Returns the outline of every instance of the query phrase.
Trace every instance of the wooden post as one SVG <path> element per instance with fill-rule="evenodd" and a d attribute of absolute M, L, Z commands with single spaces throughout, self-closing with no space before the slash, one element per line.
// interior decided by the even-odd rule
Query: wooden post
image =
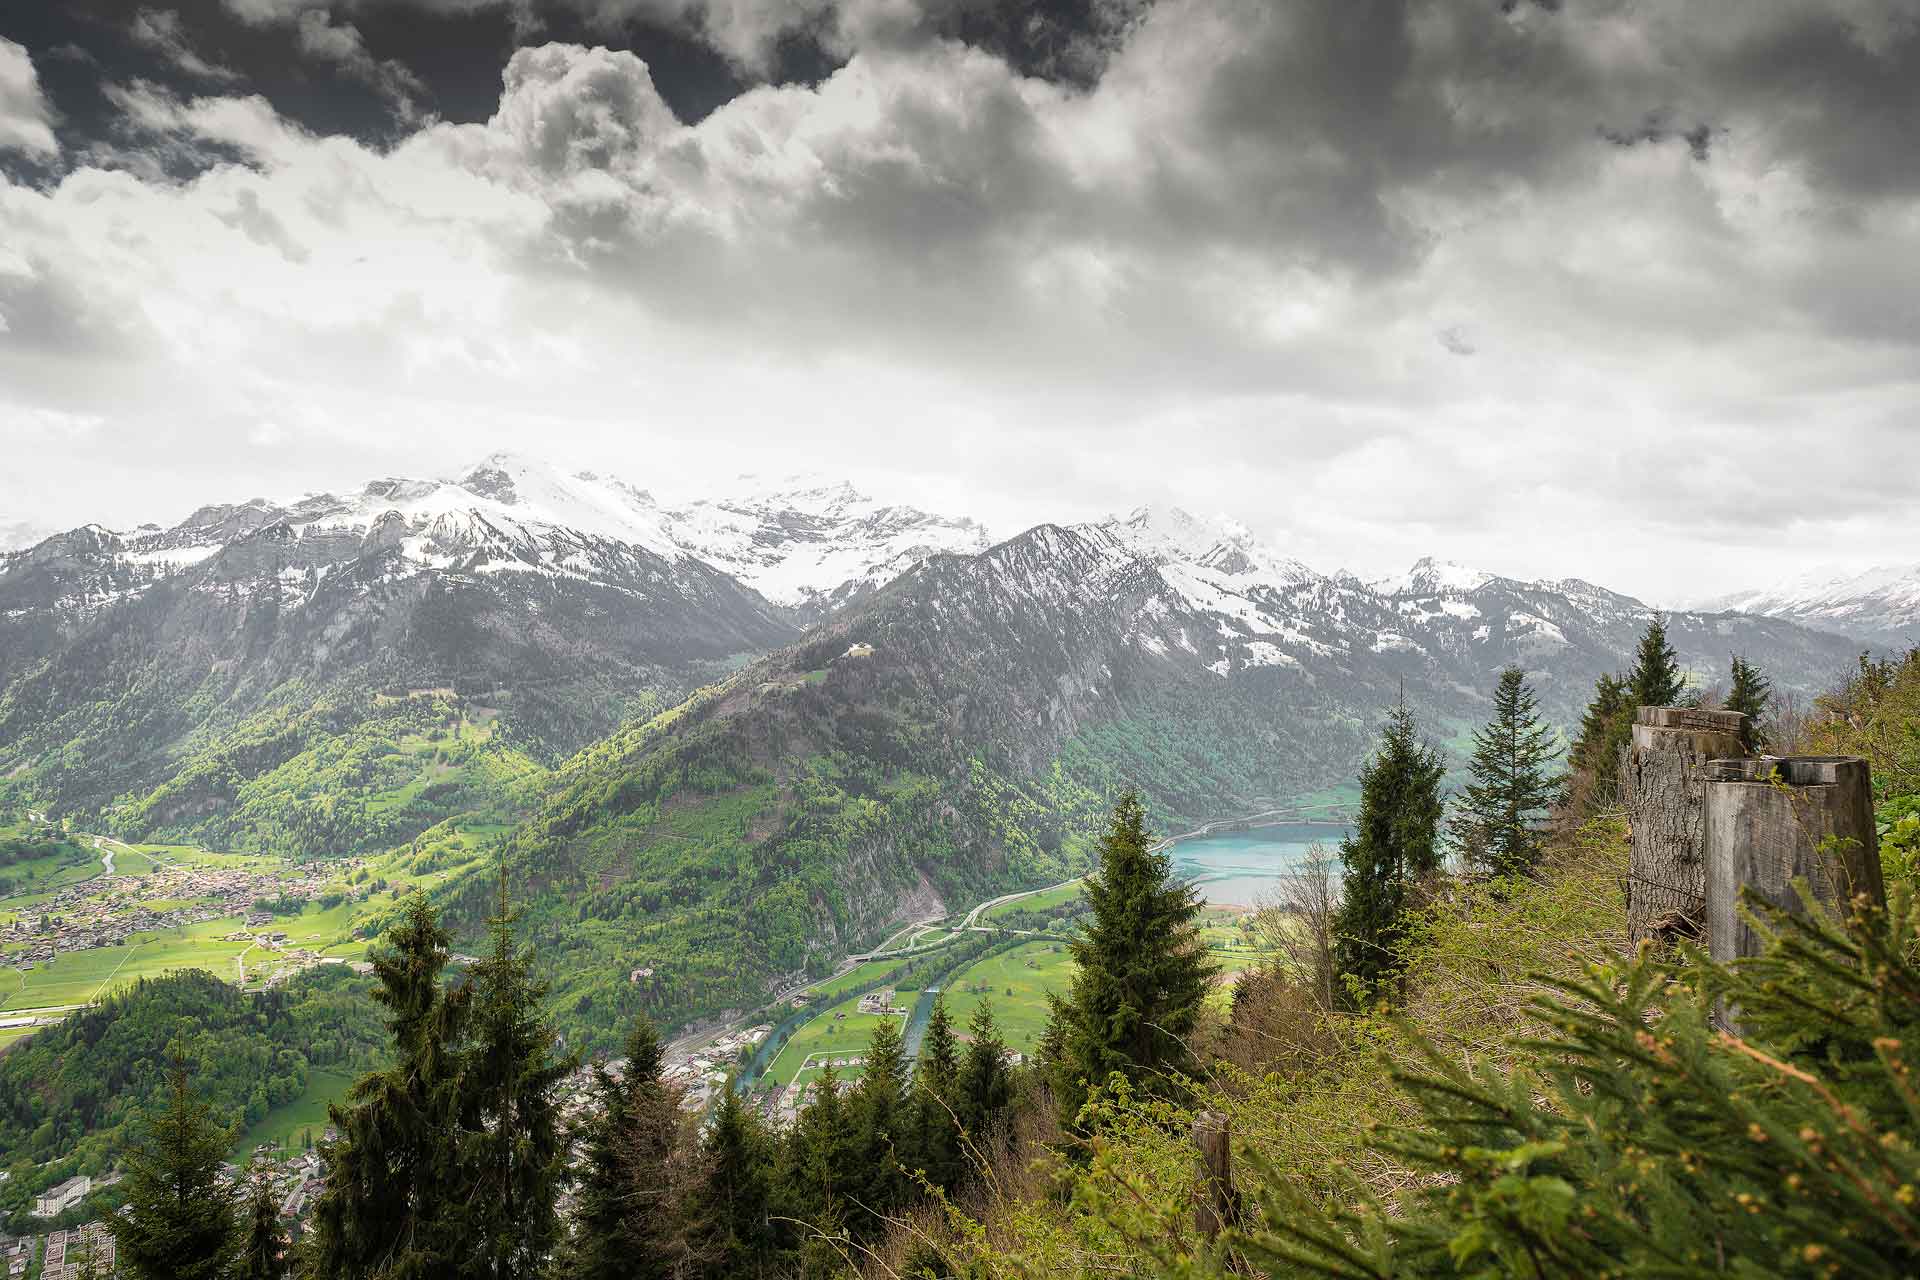
<path fill-rule="evenodd" d="M 1230 1122 L 1224 1114 L 1207 1110 L 1195 1117 L 1192 1134 L 1199 1158 L 1199 1182 L 1196 1192 L 1195 1225 L 1200 1235 L 1211 1242 L 1237 1215 L 1237 1197 L 1232 1184 L 1230 1136 Z"/>
<path fill-rule="evenodd" d="M 1623 772 L 1623 797 L 1632 822 L 1628 917 L 1630 939 L 1636 943 L 1649 938 L 1670 942 L 1681 937 L 1697 938 L 1705 931 L 1706 871 L 1702 848 L 1706 763 L 1719 758 L 1744 756 L 1745 714 L 1674 707 L 1640 707 L 1636 714 L 1631 747 Z"/>
<path fill-rule="evenodd" d="M 1860 757 L 1765 757 L 1714 761 L 1710 767 L 1705 811 L 1710 952 L 1720 962 L 1761 953 L 1765 939 L 1739 916 L 1741 891 L 1749 888 L 1766 901 L 1798 915 L 1804 910 L 1792 882 L 1804 878 L 1817 901 L 1840 908 L 1859 893 L 1884 906 L 1885 892 L 1878 855 L 1869 764 Z"/>

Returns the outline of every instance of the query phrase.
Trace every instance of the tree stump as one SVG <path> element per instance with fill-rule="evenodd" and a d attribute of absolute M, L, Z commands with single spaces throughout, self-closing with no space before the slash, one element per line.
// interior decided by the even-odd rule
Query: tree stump
<path fill-rule="evenodd" d="M 1761 953 L 1765 937 L 1739 916 L 1741 892 L 1750 888 L 1759 898 L 1796 915 L 1805 911 L 1793 882 L 1803 878 L 1816 901 L 1841 910 L 1858 893 L 1884 907 L 1885 890 L 1879 861 L 1869 765 L 1860 757 L 1762 757 L 1715 761 L 1710 768 L 1705 810 L 1708 910 L 1711 955 L 1720 962 Z"/>
<path fill-rule="evenodd" d="M 1702 849 L 1706 767 L 1710 760 L 1745 756 L 1744 728 L 1747 717 L 1741 713 L 1670 707 L 1640 707 L 1636 714 L 1631 746 L 1622 774 L 1623 798 L 1631 820 L 1631 855 L 1628 891 L 1628 927 L 1634 944 L 1649 938 L 1666 942 L 1703 933 L 1706 914 L 1706 868 Z"/>
<path fill-rule="evenodd" d="M 1199 1158 L 1199 1177 L 1195 1198 L 1195 1226 L 1200 1235 L 1209 1242 L 1237 1218 L 1238 1198 L 1232 1182 L 1230 1136 L 1230 1121 L 1217 1111 L 1200 1112 L 1193 1122 L 1192 1134 Z"/>

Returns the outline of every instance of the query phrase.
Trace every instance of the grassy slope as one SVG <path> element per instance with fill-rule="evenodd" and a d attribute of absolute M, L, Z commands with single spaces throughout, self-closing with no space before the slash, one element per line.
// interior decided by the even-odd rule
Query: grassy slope
<path fill-rule="evenodd" d="M 1577 976 L 1583 959 L 1625 949 L 1625 910 L 1619 886 L 1627 864 L 1623 828 L 1604 825 L 1589 829 L 1556 853 L 1549 876 L 1506 900 L 1465 888 L 1435 909 L 1410 955 L 1407 997 L 1399 1018 L 1378 1016 L 1347 1020 L 1339 1029 L 1338 1048 L 1317 1072 L 1255 1076 L 1223 1068 L 1204 1081 L 1195 1107 L 1224 1112 L 1252 1161 L 1319 1195 L 1343 1194 L 1349 1174 L 1389 1201 L 1412 1175 L 1368 1146 L 1371 1127 L 1410 1122 L 1415 1112 L 1387 1075 L 1392 1064 L 1412 1064 L 1419 1055 L 1416 1037 L 1424 1037 L 1449 1057 L 1510 1062 L 1508 1038 L 1521 1028 L 1520 1009 L 1543 988 L 1535 975 Z M 1189 1113 L 1173 1113 L 1141 1101 L 1120 1106 L 1099 1156 L 1079 1179 L 1071 1205 L 1043 1196 L 1004 1193 L 986 1209 L 989 1232 L 970 1247 L 984 1275 L 1112 1276 L 1115 1257 L 1145 1258 L 1116 1222 L 1172 1238 L 1191 1225 L 1193 1164 Z M 1257 1192 L 1260 1175 L 1252 1175 L 1247 1190 Z"/>

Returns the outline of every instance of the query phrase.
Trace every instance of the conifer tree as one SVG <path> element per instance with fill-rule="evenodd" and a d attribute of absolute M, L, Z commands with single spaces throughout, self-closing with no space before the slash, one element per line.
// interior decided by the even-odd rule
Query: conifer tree
<path fill-rule="evenodd" d="M 222 1166 L 233 1135 L 215 1121 L 211 1106 L 191 1093 L 185 1064 L 176 1059 L 169 1071 L 169 1097 L 164 1110 L 148 1119 L 138 1144 L 127 1155 L 125 1211 L 107 1220 L 117 1246 L 117 1265 L 135 1280 L 225 1280 L 237 1262 L 242 1241 L 231 1188 Z"/>
<path fill-rule="evenodd" d="M 1148 1092 L 1168 1090 L 1171 1074 L 1191 1065 L 1185 1038 L 1193 1028 L 1215 972 L 1200 941 L 1197 923 L 1201 903 L 1193 887 L 1176 877 L 1170 857 L 1153 850 L 1140 797 L 1131 790 L 1120 798 L 1101 844 L 1099 866 L 1084 883 L 1091 916 L 1084 933 L 1069 944 L 1077 966 L 1068 997 L 1058 1010 L 1064 1016 L 1054 1085 L 1065 1125 L 1074 1126 L 1090 1087 L 1101 1086 L 1116 1070 Z"/>
<path fill-rule="evenodd" d="M 697 1204 L 697 1249 L 701 1274 L 717 1280 L 755 1280 L 778 1273 L 775 1233 L 769 1221 L 772 1142 L 755 1112 L 742 1104 L 730 1080 L 724 1091 L 702 1147 L 704 1164 Z"/>
<path fill-rule="evenodd" d="M 496 912 L 490 919 L 491 951 L 473 968 L 471 1027 L 474 1041 L 465 1064 L 462 1092 L 470 1133 L 465 1141 L 474 1188 L 462 1211 L 467 1234 L 477 1253 L 474 1274 L 496 1280 L 516 1280 L 536 1274 L 553 1250 L 560 1234 L 556 1203 L 567 1154 L 556 1088 L 576 1064 L 556 1055 L 554 1033 L 541 1017 L 540 1002 L 547 989 L 532 978 L 530 958 L 514 939 L 504 866 L 501 870 Z"/>
<path fill-rule="evenodd" d="M 1744 714 L 1747 718 L 1743 731 L 1743 738 L 1748 751 L 1763 752 L 1769 744 L 1764 721 L 1772 702 L 1772 682 L 1755 666 L 1737 654 L 1731 656 L 1731 688 L 1725 703 L 1726 709 Z"/>
<path fill-rule="evenodd" d="M 943 993 L 937 993 L 913 1071 L 911 1098 L 915 1121 L 914 1161 L 933 1185 L 950 1191 L 959 1183 L 963 1170 L 956 1105 L 959 1058 L 957 1043 Z"/>
<path fill-rule="evenodd" d="M 900 1159 L 902 1139 L 910 1139 L 906 1103 L 907 1070 L 899 1028 L 890 1017 L 876 1024 L 870 1036 L 860 1079 L 852 1100 L 858 1156 L 861 1214 L 854 1224 L 862 1235 L 880 1228 L 885 1216 L 907 1202 L 910 1186 Z"/>
<path fill-rule="evenodd" d="M 661 1079 L 663 1052 L 657 1029 L 642 1013 L 630 1031 L 625 1044 L 625 1065 L 617 1079 L 603 1064 L 594 1068 L 594 1108 L 578 1135 L 582 1155 L 571 1234 L 555 1270 L 583 1280 L 643 1280 L 674 1275 L 686 1254 L 674 1160 L 679 1134 L 676 1098 Z"/>
<path fill-rule="evenodd" d="M 1632 712 L 1624 679 L 1606 674 L 1594 682 L 1594 699 L 1586 705 L 1586 714 L 1580 718 L 1580 731 L 1567 755 L 1574 797 L 1591 808 L 1611 803 L 1620 792 L 1620 748 L 1627 744 L 1620 725 L 1628 725 L 1627 734 L 1632 730 Z"/>
<path fill-rule="evenodd" d="M 256 1161 L 247 1172 L 245 1214 L 245 1240 L 237 1275 L 240 1280 L 281 1280 L 287 1272 L 285 1258 L 290 1246 L 279 1219 L 279 1201 L 274 1189 L 270 1167 L 263 1162 Z"/>
<path fill-rule="evenodd" d="M 1440 869 L 1438 830 L 1443 806 L 1438 790 L 1445 771 L 1437 752 L 1420 743 L 1413 717 L 1403 698 L 1390 713 L 1378 749 L 1360 774 L 1362 792 L 1356 832 L 1341 842 L 1340 854 L 1344 869 L 1341 904 L 1334 921 L 1336 965 L 1340 973 L 1353 979 L 1362 997 L 1370 997 L 1398 966 L 1398 951 L 1419 884 Z"/>
<path fill-rule="evenodd" d="M 802 1277 L 836 1275 L 846 1242 L 847 1195 L 854 1164 L 854 1144 L 847 1103 L 835 1069 L 830 1064 L 822 1069 L 809 1091 L 808 1105 L 801 1111 L 783 1147 L 780 1178 L 781 1216 L 800 1226 L 795 1239 Z"/>
<path fill-rule="evenodd" d="M 1013 1082 L 1007 1059 L 1008 1049 L 998 1030 L 989 1000 L 982 1000 L 969 1022 L 969 1043 L 960 1067 L 957 1091 L 957 1108 L 962 1127 L 975 1142 L 984 1141 L 994 1130 L 1012 1098 Z"/>
<path fill-rule="evenodd" d="M 1646 706 L 1671 706 L 1679 704 L 1685 693 L 1685 684 L 1675 651 L 1668 643 L 1664 617 L 1655 612 L 1639 642 L 1635 663 L 1628 677 L 1631 709 Z"/>
<path fill-rule="evenodd" d="M 1472 780 L 1456 797 L 1456 808 L 1449 825 L 1450 844 L 1469 865 L 1481 866 L 1500 876 L 1522 874 L 1536 863 L 1543 838 L 1542 821 L 1562 782 L 1550 769 L 1558 752 L 1551 728 L 1541 721 L 1535 698 L 1522 670 L 1512 666 L 1502 672 L 1494 696 L 1494 712 L 1488 723 L 1474 735 L 1475 749 L 1469 765 Z"/>
<path fill-rule="evenodd" d="M 377 983 L 372 997 L 385 1007 L 395 1053 L 391 1066 L 361 1078 L 348 1092 L 347 1106 L 329 1105 L 329 1118 L 342 1137 L 322 1149 L 327 1168 L 325 1189 L 317 1203 L 306 1251 L 313 1275 L 333 1280 L 444 1275 L 470 1253 L 454 1214 L 471 1185 L 461 1145 L 461 1054 L 469 1003 L 465 990 L 447 991 L 441 982 L 451 940 L 420 893 L 409 896 L 401 923 L 389 933 L 389 944 L 370 953 Z"/>

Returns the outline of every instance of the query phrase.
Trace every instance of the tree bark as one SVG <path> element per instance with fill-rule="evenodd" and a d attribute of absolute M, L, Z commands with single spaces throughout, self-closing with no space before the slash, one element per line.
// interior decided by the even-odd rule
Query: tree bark
<path fill-rule="evenodd" d="M 1627 920 L 1633 943 L 1648 939 L 1667 942 L 1683 937 L 1703 937 L 1706 924 L 1706 871 L 1703 842 L 1706 765 L 1709 760 L 1744 757 L 1743 730 L 1746 717 L 1740 713 L 1665 707 L 1639 708 L 1622 777 L 1623 798 L 1631 822 L 1631 854 Z"/>

